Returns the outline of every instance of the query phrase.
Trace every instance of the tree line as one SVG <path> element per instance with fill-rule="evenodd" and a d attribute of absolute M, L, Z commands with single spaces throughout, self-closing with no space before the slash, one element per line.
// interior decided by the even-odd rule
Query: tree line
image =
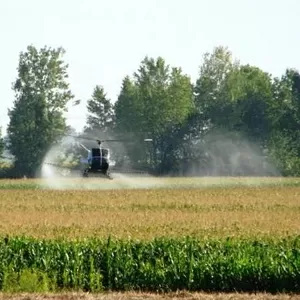
<path fill-rule="evenodd" d="M 82 134 L 102 138 L 128 138 L 133 143 L 111 144 L 113 157 L 119 165 L 130 164 L 131 166 L 147 168 L 156 174 L 177 175 L 218 175 L 241 176 L 259 175 L 274 176 L 300 176 L 300 166 L 300 73 L 296 70 L 288 67 L 282 77 L 274 77 L 260 68 L 234 60 L 232 54 L 227 47 L 217 46 L 209 53 L 205 53 L 195 82 L 179 67 L 170 65 L 161 57 L 153 58 L 146 56 L 141 62 L 135 73 L 124 76 L 117 100 L 113 103 L 100 83 L 95 86 L 87 103 L 88 116 Z M 0 152 L 7 148 L 14 157 L 14 162 L 8 173 L 14 176 L 35 176 L 49 148 L 65 134 L 75 132 L 66 123 L 64 115 L 70 102 L 78 106 L 80 102 L 72 92 L 68 82 L 68 67 L 63 58 L 66 51 L 62 48 L 43 47 L 39 49 L 30 44 L 25 51 L 20 53 L 16 79 L 13 85 L 15 96 L 14 102 L 8 113 L 10 119 L 7 130 L 7 143 L 0 142 Z M 153 138 L 153 143 L 144 143 L 143 138 Z"/>

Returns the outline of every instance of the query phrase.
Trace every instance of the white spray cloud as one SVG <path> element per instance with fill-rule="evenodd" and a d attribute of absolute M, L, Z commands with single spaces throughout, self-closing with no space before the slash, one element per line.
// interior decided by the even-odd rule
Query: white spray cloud
<path fill-rule="evenodd" d="M 156 183 L 150 180 L 151 176 L 147 174 L 142 175 L 140 174 L 136 174 L 113 172 L 109 175 L 114 179 L 110 180 L 106 178 L 93 178 L 93 176 L 86 178 L 82 178 L 83 165 L 81 170 L 70 170 L 51 165 L 48 163 L 56 163 L 58 158 L 63 151 L 65 146 L 74 144 L 75 138 L 65 137 L 60 145 L 54 145 L 49 149 L 44 158 L 41 170 L 41 187 L 60 190 L 71 189 L 113 189 L 136 188 L 149 188 L 155 186 Z M 126 148 L 123 143 L 119 142 L 113 144 L 113 150 L 126 156 Z M 89 141 L 85 144 L 89 147 L 97 147 L 97 144 Z M 106 140 L 113 137 L 105 137 Z M 103 147 L 109 147 L 109 145 L 104 145 Z"/>
<path fill-rule="evenodd" d="M 69 172 L 64 169 L 60 169 L 47 164 L 43 164 L 41 173 L 42 177 L 42 181 L 41 185 L 46 188 L 57 189 L 131 189 L 138 188 L 187 187 L 207 187 L 219 185 L 231 185 L 234 183 L 228 176 L 236 177 L 245 176 L 242 180 L 237 178 L 236 182 L 248 185 L 259 184 L 259 179 L 248 176 L 281 176 L 280 172 L 262 155 L 262 152 L 256 144 L 242 137 L 233 138 L 231 133 L 226 133 L 211 133 L 205 137 L 205 142 L 194 143 L 190 150 L 189 156 L 199 158 L 182 164 L 182 166 L 185 170 L 181 172 L 181 176 L 186 178 L 173 181 L 166 176 L 158 178 L 147 174 L 135 174 L 116 172 L 111 173 L 113 180 L 102 178 L 82 178 L 80 170 Z M 74 143 L 74 138 L 65 138 L 61 144 L 52 146 L 44 157 L 44 162 L 53 162 L 66 144 Z M 120 142 L 111 144 L 102 145 L 109 148 L 112 145 L 113 152 L 126 156 L 127 152 L 126 144 Z M 202 176 L 196 181 L 189 181 L 190 176 Z M 97 146 L 96 143 L 90 142 L 85 144 L 88 148 Z M 95 136 L 105 139 L 114 138 L 110 136 L 102 136 L 97 134 Z"/>

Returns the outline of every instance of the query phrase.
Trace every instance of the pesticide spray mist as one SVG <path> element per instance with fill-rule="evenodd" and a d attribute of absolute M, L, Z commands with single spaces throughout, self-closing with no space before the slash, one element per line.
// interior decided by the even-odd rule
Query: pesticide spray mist
<path fill-rule="evenodd" d="M 66 148 L 74 150 L 78 145 L 75 138 L 69 137 L 65 137 L 59 145 L 53 145 L 47 152 L 43 160 L 41 175 L 42 179 L 41 183 L 41 187 L 61 190 L 70 189 L 111 189 L 134 188 L 150 188 L 154 186 L 156 181 L 153 177 L 147 174 L 139 175 L 141 174 L 135 174 L 114 172 L 110 175 L 114 180 L 110 180 L 105 178 L 83 178 L 82 173 L 83 169 L 74 171 L 75 170 L 70 171 L 70 170 L 51 165 L 51 163 L 57 164 L 57 158 L 64 152 Z M 114 156 L 119 156 L 126 157 L 128 150 L 124 142 L 115 142 L 112 144 L 103 142 L 102 148 L 109 148 L 113 155 Z M 117 139 L 114 136 L 106 134 L 94 132 L 92 135 L 102 140 L 113 139 Z M 82 144 L 89 149 L 97 147 L 96 141 L 91 141 L 87 140 Z M 87 151 L 81 153 L 83 158 L 87 158 Z M 114 166 L 115 162 L 113 157 L 110 165 Z M 131 165 L 126 165 L 125 168 L 131 169 Z M 67 158 L 63 161 L 66 162 Z M 73 156 L 69 153 L 70 156 Z"/>
<path fill-rule="evenodd" d="M 65 137 L 60 144 L 52 145 L 44 157 L 40 173 L 41 178 L 42 178 L 41 182 L 41 186 L 43 187 L 55 189 L 64 189 L 65 187 L 64 179 L 70 175 L 70 171 L 66 168 L 59 168 L 50 164 L 56 164 L 59 166 L 58 158 L 61 157 L 64 152 L 67 144 L 72 145 L 74 141 L 70 137 Z M 68 157 L 65 157 L 65 161 L 68 162 Z"/>
<path fill-rule="evenodd" d="M 189 157 L 192 157 L 191 162 L 186 163 L 184 167 L 184 176 L 204 176 L 209 177 L 208 183 L 213 184 L 213 179 L 220 180 L 220 177 L 225 178 L 240 178 L 244 184 L 252 184 L 253 182 L 257 182 L 263 177 L 281 177 L 281 174 L 270 160 L 265 150 L 261 148 L 259 144 L 248 139 L 240 134 L 224 131 L 214 131 L 206 135 L 202 140 L 194 141 L 190 141 L 190 149 Z"/>
<path fill-rule="evenodd" d="M 231 184 L 235 181 L 247 185 L 259 184 L 264 181 L 261 177 L 280 177 L 281 175 L 274 165 L 267 159 L 262 150 L 257 144 L 244 137 L 228 132 L 215 132 L 208 133 L 202 140 L 189 140 L 186 153 L 180 158 L 179 173 L 180 179 L 171 181 L 168 177 L 172 174 L 167 174 L 163 177 L 158 178 L 148 175 L 132 174 L 120 173 L 116 172 L 112 173 L 113 180 L 101 178 L 82 178 L 80 171 L 70 173 L 63 169 L 59 170 L 51 165 L 44 164 L 42 168 L 42 186 L 54 189 L 122 189 L 135 188 L 188 187 L 209 187 L 211 186 Z M 44 162 L 53 162 L 66 145 L 74 144 L 75 140 L 71 138 L 65 138 L 61 144 L 51 147 L 44 158 Z M 116 156 L 123 157 L 127 157 L 129 149 L 127 144 L 122 142 L 103 144 L 103 147 L 108 147 L 112 153 L 112 161 Z M 116 139 L 111 135 L 104 135 L 100 132 L 93 135 L 105 139 Z M 84 145 L 89 149 L 98 145 L 93 141 L 89 141 Z M 130 164 L 125 166 L 125 168 L 131 168 Z M 88 153 L 83 153 L 85 159 Z M 190 181 L 188 178 L 195 177 Z"/>

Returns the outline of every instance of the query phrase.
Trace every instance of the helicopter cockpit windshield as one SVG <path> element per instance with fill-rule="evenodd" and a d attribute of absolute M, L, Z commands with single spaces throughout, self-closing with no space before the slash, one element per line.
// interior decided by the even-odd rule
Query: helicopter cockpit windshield
<path fill-rule="evenodd" d="M 100 148 L 102 149 L 96 148 L 92 148 L 92 153 L 91 153 L 92 155 L 90 156 L 97 158 L 101 157 L 108 158 L 109 156 L 109 150 L 106 148 Z"/>
<path fill-rule="evenodd" d="M 108 149 L 104 148 L 102 148 L 101 151 L 102 156 L 107 158 L 109 153 Z"/>

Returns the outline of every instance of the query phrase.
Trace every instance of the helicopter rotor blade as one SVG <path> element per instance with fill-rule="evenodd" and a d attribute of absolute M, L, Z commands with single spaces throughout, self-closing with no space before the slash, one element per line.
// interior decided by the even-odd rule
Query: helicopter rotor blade
<path fill-rule="evenodd" d="M 64 136 L 67 136 L 72 137 L 78 139 L 82 139 L 95 141 L 99 143 L 108 142 L 131 142 L 135 140 L 136 139 L 103 139 L 88 137 L 82 136 L 70 135 L 68 134 Z M 147 138 L 142 140 L 145 142 L 151 142 L 154 140 L 150 138 Z"/>
<path fill-rule="evenodd" d="M 82 148 L 88 152 L 91 151 L 89 149 L 82 144 L 80 143 L 78 143 Z"/>
<path fill-rule="evenodd" d="M 135 140 L 133 139 L 103 139 L 105 140 L 101 140 L 101 142 L 123 142 L 121 141 L 126 142 L 131 142 Z M 143 141 L 148 142 L 152 141 L 152 139 L 143 139 Z M 136 140 L 138 140 L 137 138 Z"/>

